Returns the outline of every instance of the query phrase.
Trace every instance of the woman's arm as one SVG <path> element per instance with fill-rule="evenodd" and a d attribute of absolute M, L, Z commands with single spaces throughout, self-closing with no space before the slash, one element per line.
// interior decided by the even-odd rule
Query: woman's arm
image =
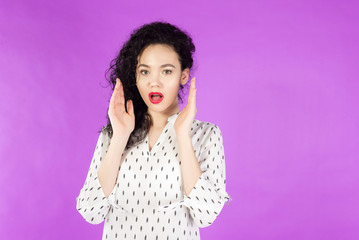
<path fill-rule="evenodd" d="M 177 139 L 179 146 L 179 154 L 181 162 L 181 170 L 183 182 L 184 191 L 186 195 L 187 197 L 197 182 L 202 173 L 200 166 L 193 149 L 192 142 L 191 138 L 189 134 L 181 134 L 177 133 Z"/>
<path fill-rule="evenodd" d="M 198 161 L 195 155 L 192 145 L 192 141 L 180 136 L 178 140 L 180 147 L 180 151 L 181 167 L 185 191 L 184 200 L 184 205 L 189 208 L 189 211 L 196 225 L 201 228 L 206 227 L 212 224 L 222 210 L 224 203 L 232 198 L 226 193 L 226 184 L 225 163 L 223 141 L 221 132 L 218 126 L 211 124 L 206 131 L 208 133 L 203 138 L 201 151 L 198 156 Z"/>
<path fill-rule="evenodd" d="M 76 208 L 86 221 L 93 224 L 99 224 L 104 220 L 109 211 L 111 206 L 117 207 L 115 201 L 115 195 L 117 187 L 114 187 L 119 169 L 120 161 L 123 154 L 122 152 L 124 147 L 123 139 L 121 140 L 114 136 L 111 141 L 108 136 L 102 131 L 99 136 L 87 176 L 84 184 L 76 200 Z M 100 184 L 98 173 L 101 165 L 101 172 L 105 177 L 102 176 Z M 103 161 L 106 164 L 102 164 Z"/>
<path fill-rule="evenodd" d="M 111 139 L 109 147 L 106 155 L 104 159 L 101 164 L 97 174 L 104 193 L 107 199 L 115 186 L 119 171 L 119 168 L 121 164 L 121 157 L 124 150 L 126 146 L 129 136 L 125 135 L 114 135 Z"/>

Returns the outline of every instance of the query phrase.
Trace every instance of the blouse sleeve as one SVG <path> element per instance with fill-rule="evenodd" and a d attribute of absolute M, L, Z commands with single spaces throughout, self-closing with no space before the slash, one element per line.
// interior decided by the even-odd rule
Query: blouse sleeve
<path fill-rule="evenodd" d="M 232 200 L 226 191 L 226 183 L 225 160 L 222 134 L 218 126 L 213 125 L 207 130 L 209 131 L 204 137 L 202 147 L 198 159 L 202 173 L 197 182 L 187 197 L 184 193 L 184 205 L 189 208 L 189 211 L 195 223 L 201 228 L 211 225 L 220 213 L 224 205 L 228 200 Z"/>
<path fill-rule="evenodd" d="M 107 199 L 98 178 L 97 172 L 99 169 L 102 160 L 105 156 L 107 152 L 109 144 L 109 139 L 102 131 L 99 136 L 93 156 L 86 179 L 84 184 L 76 200 L 76 207 L 79 212 L 87 222 L 94 224 L 99 224 L 104 220 L 110 209 L 110 207 L 115 205 L 115 194 L 117 189 L 116 185 Z"/>

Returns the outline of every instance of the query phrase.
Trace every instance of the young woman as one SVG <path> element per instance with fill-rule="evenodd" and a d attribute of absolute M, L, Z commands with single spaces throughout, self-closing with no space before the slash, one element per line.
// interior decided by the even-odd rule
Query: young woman
<path fill-rule="evenodd" d="M 231 197 L 226 193 L 225 162 L 222 135 L 219 127 L 214 124 L 195 119 L 196 111 L 196 90 L 194 77 L 189 81 L 195 47 L 190 36 L 175 26 L 164 22 L 155 22 L 141 26 L 131 34 L 130 38 L 123 46 L 119 54 L 111 63 L 109 83 L 114 87 L 108 110 L 108 123 L 100 132 L 96 147 L 84 185 L 77 199 L 77 209 L 85 220 L 93 224 L 99 224 L 105 220 L 103 235 L 103 239 L 200 239 L 199 229 L 211 225 L 222 209 L 224 204 Z M 181 112 L 178 101 L 181 92 L 186 84 L 190 85 L 188 103 Z"/>

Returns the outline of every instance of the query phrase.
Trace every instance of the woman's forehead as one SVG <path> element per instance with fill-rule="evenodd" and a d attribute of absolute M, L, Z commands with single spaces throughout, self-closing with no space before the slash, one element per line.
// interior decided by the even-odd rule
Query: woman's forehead
<path fill-rule="evenodd" d="M 162 67 L 166 64 L 170 64 L 174 66 L 178 66 L 180 64 L 179 61 L 178 55 L 173 49 L 173 48 L 167 45 L 159 44 L 155 44 L 157 45 L 151 45 L 145 48 L 143 52 L 138 57 L 138 66 L 140 65 L 146 67 Z"/>

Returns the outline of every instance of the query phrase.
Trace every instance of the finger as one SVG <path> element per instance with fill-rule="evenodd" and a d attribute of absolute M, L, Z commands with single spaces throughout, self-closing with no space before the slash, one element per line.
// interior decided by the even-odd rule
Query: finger
<path fill-rule="evenodd" d="M 195 108 L 196 106 L 196 94 L 197 90 L 195 86 L 195 78 L 194 80 L 194 89 L 193 100 L 193 104 Z"/>
<path fill-rule="evenodd" d="M 188 99 L 188 103 L 189 105 L 192 101 L 193 95 L 192 97 L 193 93 L 193 79 L 192 77 L 190 84 L 190 89 Z"/>
<path fill-rule="evenodd" d="M 130 108 L 130 112 L 133 117 L 134 115 L 134 109 L 133 100 L 131 100 Z"/>
<path fill-rule="evenodd" d="M 118 79 L 118 85 L 119 83 L 118 90 L 116 96 L 116 102 L 119 103 L 119 104 L 124 106 L 125 102 L 124 97 L 124 92 L 122 83 L 120 79 Z"/>
<path fill-rule="evenodd" d="M 191 83 L 189 97 L 189 103 L 194 104 L 195 104 L 195 98 L 196 94 L 194 93 L 196 93 L 195 82 L 195 78 L 192 78 Z"/>
<path fill-rule="evenodd" d="M 116 94 L 118 89 L 118 78 L 116 78 L 116 82 L 115 87 L 112 94 L 111 95 L 110 102 L 110 106 L 113 106 L 115 102 L 116 98 Z"/>
<path fill-rule="evenodd" d="M 133 101 L 132 100 L 128 100 L 127 103 L 127 112 L 131 115 L 133 115 Z"/>

